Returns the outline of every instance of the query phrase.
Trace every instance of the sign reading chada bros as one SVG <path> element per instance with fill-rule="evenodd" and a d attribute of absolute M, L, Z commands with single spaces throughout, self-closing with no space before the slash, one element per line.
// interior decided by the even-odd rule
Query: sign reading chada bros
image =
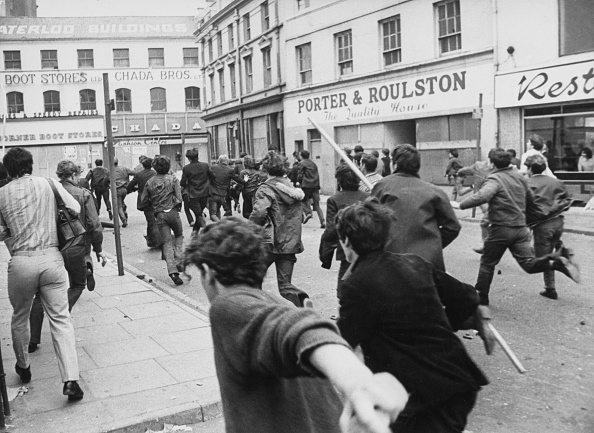
<path fill-rule="evenodd" d="M 500 108 L 526 106 L 576 101 L 594 98 L 594 60 L 583 62 L 499 75 L 495 77 L 495 107 Z"/>
<path fill-rule="evenodd" d="M 486 101 L 492 93 L 491 81 L 485 79 L 490 72 L 490 65 L 481 65 L 437 73 L 430 75 L 408 77 L 377 82 L 372 85 L 344 87 L 333 93 L 323 93 L 302 97 L 285 99 L 285 118 L 287 126 L 307 125 L 309 116 L 321 122 L 345 122 L 361 119 L 393 120 L 428 116 L 436 112 L 446 112 L 454 110 L 466 110 L 470 111 L 478 105 L 479 94 L 483 93 Z"/>

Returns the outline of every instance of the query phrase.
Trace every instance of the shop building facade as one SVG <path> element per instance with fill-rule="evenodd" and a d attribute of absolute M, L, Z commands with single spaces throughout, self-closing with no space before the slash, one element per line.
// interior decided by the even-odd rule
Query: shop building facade
<path fill-rule="evenodd" d="M 262 1 L 240 0 L 217 0 L 207 9 L 195 33 L 201 52 L 203 79 L 204 119 L 211 137 L 211 155 L 213 159 L 225 153 L 231 158 L 238 158 L 241 152 L 245 152 L 261 159 L 271 144 L 284 153 L 283 115 L 282 92 L 284 84 L 281 71 L 282 43 L 281 37 L 283 6 L 292 3 L 269 0 Z"/>
<path fill-rule="evenodd" d="M 584 146 L 594 150 L 594 25 L 592 19 L 594 15 L 594 2 L 587 0 L 543 0 L 539 2 L 539 13 L 534 15 L 531 2 L 520 2 L 509 0 L 497 0 L 497 38 L 498 44 L 496 48 L 497 68 L 495 79 L 495 105 L 498 111 L 500 140 L 501 147 L 514 148 L 520 153 L 526 152 L 528 139 L 533 133 L 542 136 L 547 146 L 547 157 L 550 167 L 559 177 L 564 179 L 589 176 L 577 174 L 579 157 Z"/>
<path fill-rule="evenodd" d="M 5 147 L 26 146 L 33 153 L 37 175 L 53 175 L 58 161 L 65 158 L 72 159 L 84 168 L 90 168 L 96 158 L 107 159 L 106 144 L 103 74 L 108 73 L 110 98 L 115 101 L 112 113 L 112 130 L 116 152 L 122 166 L 136 167 L 140 155 L 165 154 L 181 166 L 186 162 L 182 156 L 187 148 L 198 147 L 202 160 L 208 160 L 207 132 L 201 117 L 201 73 L 199 68 L 198 51 L 193 35 L 195 23 L 192 17 L 94 17 L 90 18 L 0 18 L 3 60 L 0 78 L 2 85 L 3 113 L 9 113 L 2 127 Z"/>
<path fill-rule="evenodd" d="M 496 117 L 493 105 L 493 59 L 492 2 L 488 0 L 452 0 L 437 2 L 430 0 L 361 2 L 349 0 L 329 2 L 312 0 L 308 2 L 296 2 L 300 7 L 284 24 L 285 46 L 284 65 L 286 85 L 284 96 L 285 139 L 287 151 L 308 149 L 321 170 L 322 192 L 330 194 L 335 190 L 334 170 L 338 160 L 332 149 L 309 122 L 309 118 L 315 118 L 341 147 L 363 146 L 366 152 L 387 148 L 391 150 L 398 144 L 408 143 L 418 147 L 422 157 L 421 178 L 434 183 L 443 183 L 449 148 L 458 148 L 462 161 L 468 164 L 483 158 L 496 141 Z"/>

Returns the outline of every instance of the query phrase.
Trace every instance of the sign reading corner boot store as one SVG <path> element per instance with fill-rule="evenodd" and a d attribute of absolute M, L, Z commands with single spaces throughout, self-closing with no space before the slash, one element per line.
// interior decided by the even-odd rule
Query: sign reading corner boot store
<path fill-rule="evenodd" d="M 561 103 L 573 101 L 577 101 L 594 98 L 594 60 L 584 62 L 569 64 L 499 75 L 495 79 L 495 108 L 502 108 Z"/>
<path fill-rule="evenodd" d="M 333 92 L 312 93 L 306 96 L 285 99 L 285 119 L 287 126 L 307 125 L 309 116 L 323 123 L 330 122 L 336 123 L 363 120 L 397 120 L 431 116 L 441 112 L 450 112 L 454 110 L 471 110 L 479 104 L 479 94 L 492 95 L 492 88 L 487 87 L 491 84 L 484 79 L 490 72 L 490 65 L 479 65 L 440 71 L 425 75 L 412 75 L 376 81 L 372 83 L 338 88 Z"/>

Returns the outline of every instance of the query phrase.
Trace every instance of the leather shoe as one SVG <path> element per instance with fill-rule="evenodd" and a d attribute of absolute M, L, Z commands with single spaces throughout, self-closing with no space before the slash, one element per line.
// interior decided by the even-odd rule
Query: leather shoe
<path fill-rule="evenodd" d="M 554 300 L 557 300 L 558 298 L 558 294 L 556 291 L 556 289 L 545 289 L 545 290 L 540 292 L 540 295 L 547 298 Z"/>
<path fill-rule="evenodd" d="M 68 381 L 64 383 L 63 391 L 63 395 L 68 396 L 68 401 L 77 401 L 82 399 L 84 395 L 83 391 L 77 382 L 78 381 Z"/>
<path fill-rule="evenodd" d="M 15 364 L 15 370 L 17 374 L 18 374 L 20 378 L 22 383 L 29 383 L 31 380 L 31 375 L 30 366 L 26 368 L 22 368 L 17 364 Z"/>
<path fill-rule="evenodd" d="M 574 281 L 574 282 L 579 283 L 580 281 L 580 271 L 578 266 L 574 263 L 573 263 L 565 257 L 562 256 L 553 261 L 553 269 L 558 271 L 562 273 Z"/>
<path fill-rule="evenodd" d="M 176 267 L 179 273 L 180 271 L 180 273 L 184 272 L 184 268 L 183 265 L 179 264 L 177 264 Z"/>
<path fill-rule="evenodd" d="M 482 255 L 484 251 L 484 247 L 479 247 L 481 248 L 472 248 L 473 251 L 478 254 Z"/>
<path fill-rule="evenodd" d="M 180 278 L 178 273 L 173 273 L 169 275 L 173 281 L 176 285 L 183 285 L 183 280 Z"/>
<path fill-rule="evenodd" d="M 87 267 L 87 288 L 89 291 L 93 291 L 95 289 L 96 283 L 94 278 L 93 271 L 91 268 Z"/>
<path fill-rule="evenodd" d="M 31 341 L 28 345 L 28 353 L 33 353 L 37 350 L 38 346 L 38 344 L 36 343 L 31 343 Z"/>

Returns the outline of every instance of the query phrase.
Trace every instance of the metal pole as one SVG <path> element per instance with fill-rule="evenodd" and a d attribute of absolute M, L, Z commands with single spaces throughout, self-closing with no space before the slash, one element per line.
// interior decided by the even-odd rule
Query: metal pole
<path fill-rule="evenodd" d="M 351 168 L 364 184 L 371 190 L 373 189 L 373 186 L 369 180 L 360 170 L 350 159 L 327 132 L 313 119 L 309 116 L 308 119 L 312 124 L 320 133 L 330 144 L 347 165 Z"/>
<path fill-rule="evenodd" d="M 105 114 L 105 120 L 107 139 L 110 185 L 110 187 L 112 206 L 114 217 L 113 221 L 114 223 L 115 243 L 118 268 L 118 275 L 123 276 L 124 274 L 123 259 L 122 255 L 120 229 L 119 210 L 117 199 L 117 194 L 115 182 L 114 163 L 114 152 L 112 131 L 111 118 L 111 106 L 109 96 L 109 82 L 108 73 L 103 73 L 103 79 Z"/>
<path fill-rule="evenodd" d="M 6 376 L 2 359 L 1 348 L 0 350 L 0 389 L 3 408 L 3 411 L 0 411 L 0 428 L 5 428 L 5 423 L 4 416 L 11 416 L 10 404 L 7 393 L 6 380 Z"/>

